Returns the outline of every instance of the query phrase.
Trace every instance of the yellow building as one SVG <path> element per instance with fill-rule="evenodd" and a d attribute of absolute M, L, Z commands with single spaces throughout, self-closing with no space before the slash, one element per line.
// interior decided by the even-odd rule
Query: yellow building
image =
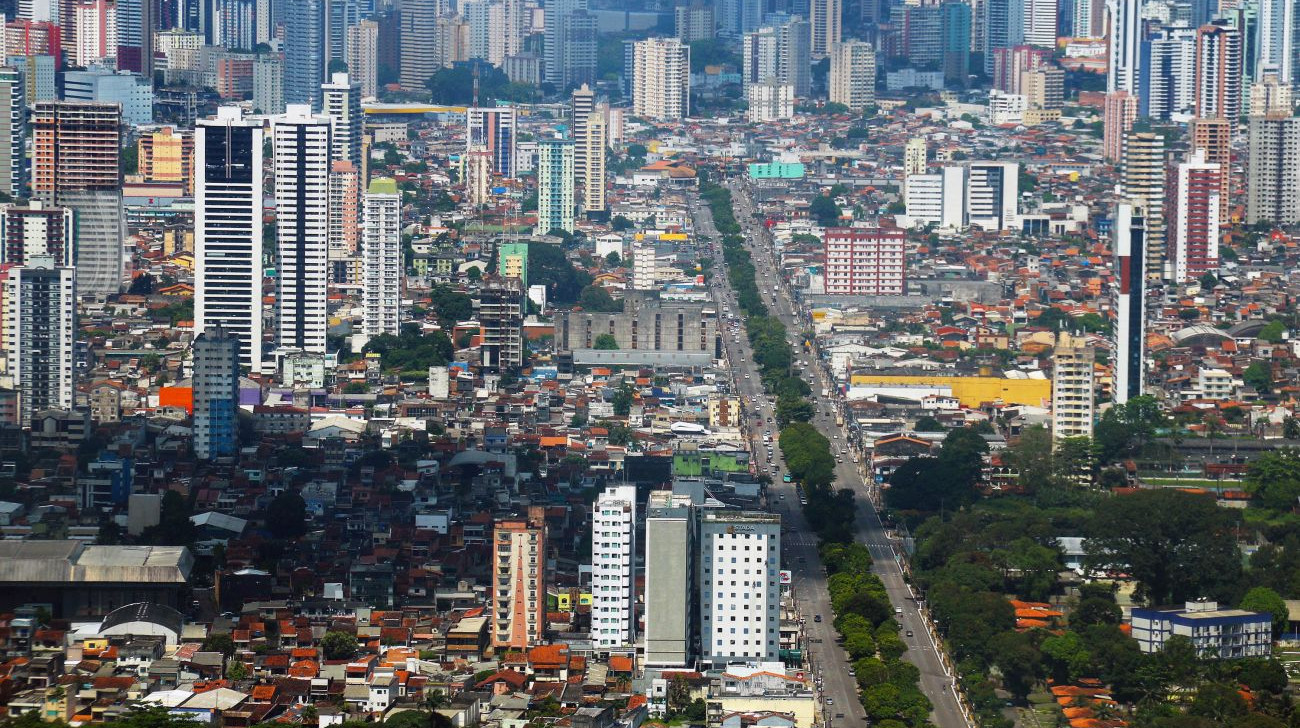
<path fill-rule="evenodd" d="M 142 135 L 138 142 L 138 172 L 145 182 L 159 182 L 184 183 L 186 194 L 193 195 L 193 169 L 194 145 L 193 134 L 178 132 L 171 127 L 164 127 L 158 131 Z"/>
<path fill-rule="evenodd" d="M 851 387 L 887 391 L 891 394 L 919 399 L 929 394 L 948 394 L 957 398 L 963 407 L 977 407 L 984 403 L 999 401 L 1004 403 L 1045 407 L 1050 406 L 1052 395 L 1051 381 L 1047 379 L 1012 379 L 999 377 L 977 376 L 964 377 L 939 375 L 930 376 L 882 375 L 864 373 L 852 375 Z"/>

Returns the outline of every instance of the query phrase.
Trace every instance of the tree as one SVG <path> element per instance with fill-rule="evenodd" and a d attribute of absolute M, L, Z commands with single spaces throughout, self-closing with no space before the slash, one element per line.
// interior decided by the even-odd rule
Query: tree
<path fill-rule="evenodd" d="M 1265 452 L 1251 464 L 1245 479 L 1245 489 L 1258 498 L 1261 506 L 1277 510 L 1294 510 L 1300 502 L 1300 448 L 1281 448 Z"/>
<path fill-rule="evenodd" d="M 133 278 L 128 293 L 134 295 L 141 295 L 145 296 L 152 295 L 154 291 L 153 277 L 145 272 Z"/>
<path fill-rule="evenodd" d="M 594 342 L 594 348 L 598 350 L 617 350 L 619 347 L 616 337 L 611 334 L 605 333 L 597 336 Z"/>
<path fill-rule="evenodd" d="M 623 215 L 615 215 L 612 220 L 611 224 L 613 231 L 618 232 L 626 231 L 635 227 L 634 223 L 628 218 Z"/>
<path fill-rule="evenodd" d="M 1127 572 L 1138 583 L 1134 599 L 1150 604 L 1180 603 L 1197 597 L 1221 598 L 1230 596 L 1242 571 L 1233 527 L 1236 516 L 1216 505 L 1213 498 L 1175 490 L 1155 489 L 1107 499 L 1100 504 L 1085 528 L 1086 561 L 1089 568 Z"/>
<path fill-rule="evenodd" d="M 1244 610 L 1267 613 L 1271 615 L 1273 624 L 1273 638 L 1277 639 L 1285 632 L 1289 622 L 1289 609 L 1285 601 L 1277 592 L 1267 587 L 1255 587 L 1246 593 L 1239 604 L 1239 608 Z"/>
<path fill-rule="evenodd" d="M 306 503 L 302 496 L 296 491 L 285 490 L 276 496 L 267 507 L 266 514 L 266 524 L 273 537 L 279 539 L 296 539 L 307 533 L 306 513 Z"/>
<path fill-rule="evenodd" d="M 1280 320 L 1275 319 L 1264 326 L 1259 333 L 1258 338 L 1264 341 L 1275 344 L 1280 343 L 1284 340 L 1287 329 L 1286 325 Z"/>
<path fill-rule="evenodd" d="M 990 642 L 990 648 L 996 656 L 996 663 L 1003 676 L 1003 686 L 1019 702 L 1024 702 L 1040 676 L 1041 668 L 1041 655 L 1028 634 L 1009 630 L 998 635 Z"/>
<path fill-rule="evenodd" d="M 228 658 L 235 654 L 236 647 L 231 636 L 225 633 L 209 635 L 201 644 L 201 650 L 207 652 L 219 652 Z"/>
<path fill-rule="evenodd" d="M 1266 394 L 1271 391 L 1273 381 L 1271 367 L 1266 363 L 1257 361 L 1250 364 L 1243 372 L 1243 380 L 1246 385 L 1252 387 L 1260 394 Z"/>
<path fill-rule="evenodd" d="M 159 523 L 145 529 L 141 535 L 141 539 L 144 543 L 156 545 L 191 545 L 197 538 L 197 528 L 190 519 L 192 515 L 191 509 L 185 498 L 175 491 L 169 490 L 162 496 Z"/>
<path fill-rule="evenodd" d="M 832 198 L 824 195 L 818 195 L 812 202 L 809 208 L 809 214 L 821 227 L 828 227 L 837 224 L 842 213 L 841 209 Z"/>
<path fill-rule="evenodd" d="M 607 265 L 611 267 L 619 267 L 621 264 L 621 257 L 617 251 L 611 251 L 605 258 Z"/>
<path fill-rule="evenodd" d="M 438 286 L 431 291 L 431 305 L 438 320 L 446 326 L 473 318 L 473 299 L 468 295 L 445 286 Z"/>
<path fill-rule="evenodd" d="M 1235 686 L 1218 683 L 1208 683 L 1201 686 L 1188 710 L 1189 715 L 1211 719 L 1217 725 L 1225 725 L 1246 715 L 1247 705 Z"/>
<path fill-rule="evenodd" d="M 528 267 L 530 284 L 545 285 L 548 292 L 548 299 L 558 305 L 568 305 L 577 301 L 584 288 L 591 283 L 590 275 L 574 268 L 560 247 L 549 244 L 534 244 L 528 246 Z"/>
<path fill-rule="evenodd" d="M 612 403 L 614 414 L 618 416 L 626 416 L 630 414 L 631 406 L 633 402 L 633 391 L 631 386 L 625 382 L 620 387 L 614 394 L 612 399 Z"/>
<path fill-rule="evenodd" d="M 1205 272 L 1200 278 L 1198 282 L 1201 287 L 1206 290 L 1212 289 L 1219 284 L 1218 276 L 1211 272 Z"/>
<path fill-rule="evenodd" d="M 324 656 L 327 660 L 341 660 L 350 659 L 356 655 L 358 650 L 358 643 L 355 636 L 345 632 L 337 631 L 328 631 L 321 639 L 320 643 Z"/>
<path fill-rule="evenodd" d="M 914 426 L 914 431 L 919 433 L 928 432 L 943 432 L 946 428 L 935 418 L 927 415 L 922 417 L 917 420 Z"/>
<path fill-rule="evenodd" d="M 587 285 L 582 289 L 577 302 L 584 310 L 592 312 L 623 312 L 623 301 L 615 301 L 610 294 L 604 287 L 596 285 Z"/>
<path fill-rule="evenodd" d="M 230 662 L 226 670 L 226 677 L 233 681 L 237 681 L 242 680 L 248 677 L 248 673 L 247 666 L 242 661 L 235 659 Z"/>
<path fill-rule="evenodd" d="M 1100 462 L 1104 465 L 1116 462 L 1142 453 L 1154 438 L 1156 430 L 1165 425 L 1165 418 L 1156 400 L 1148 394 L 1132 398 L 1122 405 L 1107 410 L 1096 427 L 1095 438 Z"/>

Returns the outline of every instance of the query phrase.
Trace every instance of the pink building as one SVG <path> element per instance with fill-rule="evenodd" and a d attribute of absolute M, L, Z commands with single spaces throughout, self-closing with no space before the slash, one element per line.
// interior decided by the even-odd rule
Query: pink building
<path fill-rule="evenodd" d="M 899 228 L 854 227 L 850 228 L 828 228 L 825 232 L 825 262 L 824 271 L 825 293 L 829 295 L 901 295 L 905 293 L 905 232 Z"/>

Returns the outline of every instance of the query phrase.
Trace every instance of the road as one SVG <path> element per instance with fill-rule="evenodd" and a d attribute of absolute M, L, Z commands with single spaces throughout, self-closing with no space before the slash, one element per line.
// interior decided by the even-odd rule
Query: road
<path fill-rule="evenodd" d="M 919 667 L 920 688 L 935 706 L 930 719 L 940 728 L 966 728 L 971 724 L 966 718 L 932 628 L 904 578 L 895 546 L 882 524 L 872 501 L 878 495 L 846 453 L 836 468 L 837 482 L 856 490 L 858 541 L 867 545 L 874 562 L 873 570 L 881 579 L 898 614 L 907 651 L 903 658 Z M 793 485 L 781 483 L 779 462 L 772 462 L 776 509 L 791 529 L 782 539 L 787 564 L 794 571 L 794 590 L 799 609 L 808 619 L 807 635 L 813 664 L 823 680 L 828 726 L 865 726 L 866 716 L 857 698 L 856 679 L 848 673 L 848 657 L 839 645 L 833 628 L 825 575 L 816 550 L 816 539 L 804 520 Z M 743 186 L 732 181 L 729 185 L 736 215 L 756 267 L 761 294 L 771 313 L 779 317 L 788 330 L 793 348 L 813 390 L 816 414 L 812 422 L 830 441 L 837 455 L 847 446 L 847 433 L 834 422 L 835 400 L 819 397 L 822 388 L 832 389 L 828 373 L 811 354 L 802 353 L 801 332 L 807 327 L 776 272 L 778 267 L 769 232 L 754 219 L 754 208 Z M 775 415 L 762 387 L 743 331 L 736 342 L 726 331 L 727 355 L 746 403 L 759 403 L 764 428 L 776 436 L 775 425 L 767 421 Z M 696 212 L 698 232 L 720 241 L 706 207 Z M 715 289 L 722 303 L 739 316 L 732 290 L 721 285 Z M 753 442 L 753 453 L 765 452 L 758 442 Z M 820 624 L 808 615 L 824 615 Z M 720 266 L 718 279 L 726 280 Z"/>

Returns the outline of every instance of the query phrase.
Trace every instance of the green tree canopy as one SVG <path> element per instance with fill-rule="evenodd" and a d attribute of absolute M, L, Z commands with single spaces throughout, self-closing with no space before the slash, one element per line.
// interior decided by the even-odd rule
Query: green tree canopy
<path fill-rule="evenodd" d="M 1290 511 L 1300 505 L 1300 450 L 1292 447 L 1266 451 L 1250 465 L 1245 480 L 1245 489 L 1258 499 L 1259 504 L 1267 508 Z"/>
<path fill-rule="evenodd" d="M 346 632 L 332 630 L 327 632 L 321 639 L 320 643 L 325 658 L 329 660 L 337 660 L 350 659 L 356 656 L 359 646 L 356 637 Z"/>
<path fill-rule="evenodd" d="M 1271 615 L 1273 623 L 1273 636 L 1275 640 L 1284 633 L 1289 623 L 1289 609 L 1284 599 L 1275 591 L 1267 587 L 1254 587 L 1244 595 L 1239 605 L 1240 609 L 1257 612 L 1265 612 Z"/>
<path fill-rule="evenodd" d="M 592 312 L 622 312 L 624 307 L 622 301 L 616 301 L 604 287 L 596 285 L 587 285 L 581 291 L 577 302 L 584 310 Z"/>
<path fill-rule="evenodd" d="M 544 244 L 528 245 L 528 267 L 530 284 L 546 286 L 549 300 L 558 305 L 570 305 L 577 301 L 582 292 L 591 282 L 591 277 L 587 272 L 576 269 L 569 261 L 563 250 L 556 245 Z"/>

